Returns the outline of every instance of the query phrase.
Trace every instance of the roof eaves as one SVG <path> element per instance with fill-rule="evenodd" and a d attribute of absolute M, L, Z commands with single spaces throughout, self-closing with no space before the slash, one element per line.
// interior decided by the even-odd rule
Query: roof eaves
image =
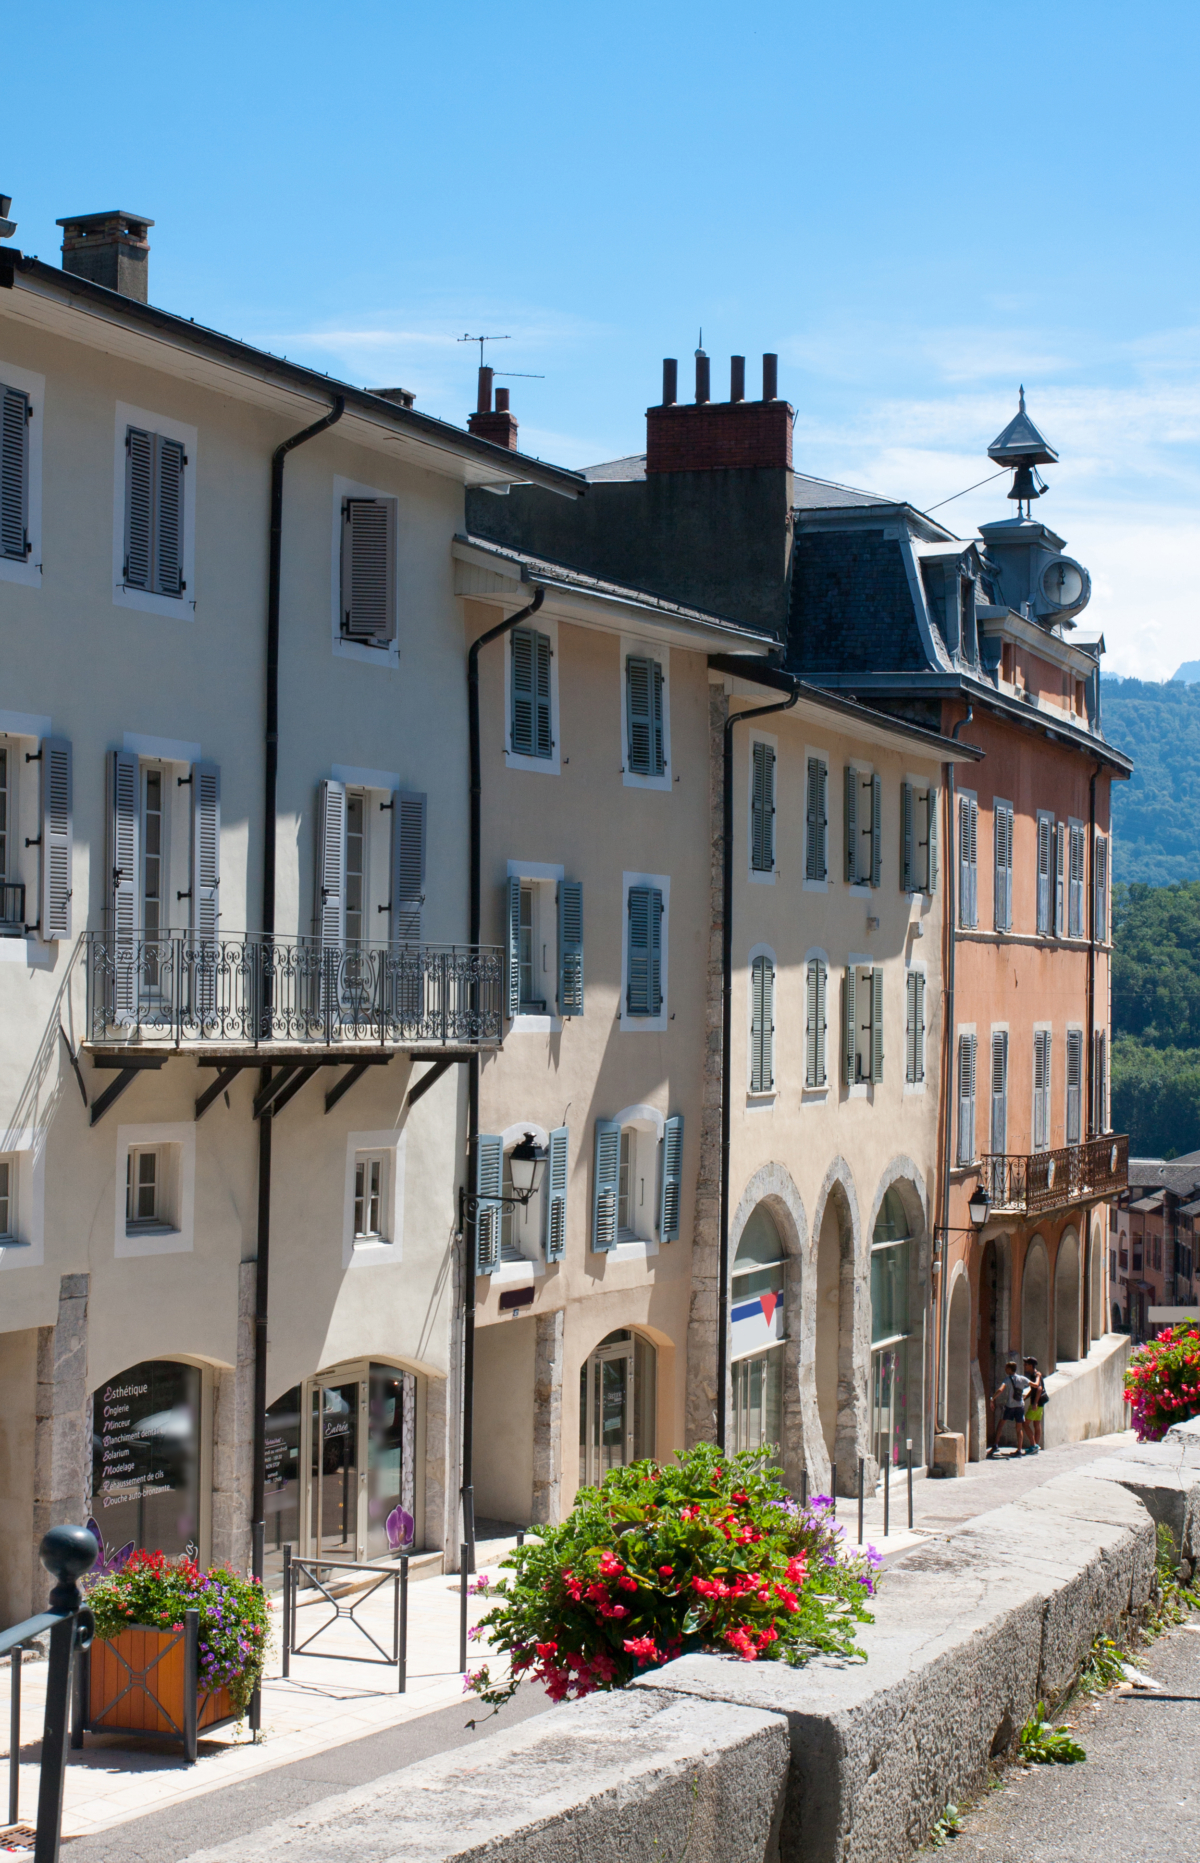
<path fill-rule="evenodd" d="M 790 692 L 794 690 L 812 702 L 857 722 L 903 737 L 954 761 L 980 762 L 986 753 L 979 747 L 948 738 L 942 734 L 879 711 L 804 680 L 780 668 L 765 667 L 756 661 L 744 661 L 735 655 L 711 654 L 708 665 L 715 671 L 750 680 L 775 690 Z"/>

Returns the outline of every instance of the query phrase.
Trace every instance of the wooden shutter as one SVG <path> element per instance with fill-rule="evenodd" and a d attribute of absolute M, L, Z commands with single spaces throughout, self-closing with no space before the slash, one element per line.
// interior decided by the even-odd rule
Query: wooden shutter
<path fill-rule="evenodd" d="M 507 967 L 507 1014 L 511 1020 L 520 1013 L 520 926 L 521 882 L 519 877 L 509 877 L 505 887 L 505 919 Z"/>
<path fill-rule="evenodd" d="M 549 1261 L 563 1260 L 565 1254 L 569 1141 L 569 1129 L 565 1126 L 549 1132 L 549 1148 L 548 1169 L 549 1191 L 546 1254 Z"/>
<path fill-rule="evenodd" d="M 990 1148 L 993 1154 L 1002 1155 L 1007 1152 L 1007 1080 L 1008 1038 L 1007 1031 L 992 1032 L 991 1053 L 991 1089 Z"/>
<path fill-rule="evenodd" d="M 4 385 L 0 390 L 0 555 L 9 560 L 26 561 L 29 553 L 28 526 L 28 431 L 30 404 L 26 393 Z"/>
<path fill-rule="evenodd" d="M 853 1086 L 856 1077 L 857 1029 L 857 970 L 855 965 L 848 964 L 845 971 L 843 993 L 843 1061 L 844 1079 L 847 1086 Z M 806 1084 L 814 1084 L 811 1078 Z"/>
<path fill-rule="evenodd" d="M 775 753 L 772 745 L 756 740 L 752 747 L 752 869 L 758 872 L 772 872 L 774 867 L 774 825 Z"/>
<path fill-rule="evenodd" d="M 535 735 L 535 666 L 534 631 L 518 627 L 513 631 L 511 655 L 511 747 L 514 754 L 534 755 Z"/>
<path fill-rule="evenodd" d="M 819 871 L 815 877 L 824 881 L 827 877 L 828 867 L 827 834 L 828 820 L 827 797 L 827 765 L 818 759 L 816 777 L 818 853 Z"/>
<path fill-rule="evenodd" d="M 204 761 L 192 765 L 191 801 L 192 805 L 191 865 L 191 926 L 198 941 L 212 943 L 219 935 L 220 833 L 220 770 L 215 763 Z"/>
<path fill-rule="evenodd" d="M 631 773 L 657 776 L 662 775 L 665 769 L 663 710 L 663 680 L 661 663 L 647 656 L 629 655 L 626 660 L 627 722 L 628 735 L 627 764 Z"/>
<path fill-rule="evenodd" d="M 1071 1145 L 1079 1144 L 1082 1139 L 1083 1040 L 1082 1029 L 1068 1029 L 1067 1034 L 1066 1057 L 1066 1144 Z"/>
<path fill-rule="evenodd" d="M 1085 934 L 1084 911 L 1086 876 L 1086 829 L 1081 825 L 1071 825 L 1069 829 L 1068 912 L 1068 936 L 1081 939 Z"/>
<path fill-rule="evenodd" d="M 140 956 L 138 941 L 138 907 L 140 868 L 140 766 L 136 754 L 115 750 L 109 756 L 109 925 L 111 946 L 113 1005 L 118 1021 L 130 1020 L 135 1014 L 139 998 Z"/>
<path fill-rule="evenodd" d="M 902 830 L 901 887 L 904 891 L 916 891 L 916 863 L 915 806 L 914 785 L 904 780 L 901 785 L 901 826 Z"/>
<path fill-rule="evenodd" d="M 660 889 L 636 885 L 628 890 L 628 952 L 627 1013 L 632 1016 L 657 1016 L 662 1008 L 661 979 L 661 927 L 663 899 Z"/>
<path fill-rule="evenodd" d="M 1057 937 L 1064 937 L 1066 929 L 1066 832 L 1065 825 L 1060 822 L 1054 825 L 1053 849 L 1054 867 L 1053 873 L 1054 903 L 1053 930 Z"/>
<path fill-rule="evenodd" d="M 71 934 L 73 831 L 72 762 L 71 744 L 66 739 L 53 737 L 42 740 L 40 746 L 40 884 L 39 923 L 43 940 L 67 939 Z"/>
<path fill-rule="evenodd" d="M 659 1236 L 662 1241 L 677 1240 L 680 1234 L 684 1120 L 682 1115 L 667 1117 L 664 1123 L 663 1156 L 659 1221 Z"/>
<path fill-rule="evenodd" d="M 1094 853 L 1094 937 L 1100 943 L 1106 943 L 1108 938 L 1108 837 L 1097 834 Z"/>
<path fill-rule="evenodd" d="M 906 977 L 905 1077 L 907 1083 L 912 1084 L 918 1080 L 919 1056 L 918 1012 L 917 995 L 921 973 L 911 970 Z"/>
<path fill-rule="evenodd" d="M 827 1083 L 827 965 L 819 958 L 816 962 L 816 1085 L 824 1087 Z"/>
<path fill-rule="evenodd" d="M 852 766 L 845 766 L 844 801 L 845 877 L 847 883 L 856 884 L 858 879 L 858 792 L 859 778 L 857 770 Z"/>
<path fill-rule="evenodd" d="M 881 967 L 875 966 L 871 972 L 871 1081 L 877 1084 L 883 1080 L 884 1046 L 883 1007 L 884 1001 L 884 973 Z"/>
<path fill-rule="evenodd" d="M 343 501 L 341 569 L 341 605 L 342 633 L 348 638 L 365 644 L 386 645 L 395 637 L 396 501 L 391 499 L 348 498 Z"/>
<path fill-rule="evenodd" d="M 753 960 L 751 974 L 751 1092 L 770 1092 L 773 1087 L 773 1036 L 774 968 L 769 957 L 762 954 Z"/>
<path fill-rule="evenodd" d="M 475 1229 L 476 1255 L 475 1270 L 477 1274 L 491 1274 L 500 1262 L 503 1205 L 500 1200 L 503 1186 L 503 1139 L 497 1135 L 479 1134 L 476 1143 L 475 1193 L 477 1200 L 477 1208 Z"/>
<path fill-rule="evenodd" d="M 960 869 L 959 910 L 960 924 L 968 929 L 977 925 L 977 834 L 978 812 L 977 803 L 972 797 L 959 796 L 959 851 Z"/>
<path fill-rule="evenodd" d="M 871 857 L 870 884 L 877 889 L 881 885 L 882 856 L 882 778 L 878 773 L 871 777 Z"/>
<path fill-rule="evenodd" d="M 157 594 L 180 596 L 186 586 L 183 577 L 184 520 L 184 472 L 186 457 L 182 443 L 160 435 L 154 435 L 155 465 L 153 547 L 153 589 Z"/>
<path fill-rule="evenodd" d="M 958 1163 L 967 1165 L 973 1161 L 975 1150 L 975 1065 L 976 1039 L 974 1035 L 964 1034 L 959 1037 L 958 1076 Z"/>
<path fill-rule="evenodd" d="M 1037 824 L 1037 932 L 1044 934 L 1050 933 L 1051 925 L 1051 884 L 1053 824 L 1049 816 L 1040 813 Z"/>
<path fill-rule="evenodd" d="M 925 1000 L 926 979 L 924 971 L 911 972 L 914 986 L 913 1025 L 913 1082 L 919 1084 L 925 1080 Z"/>
<path fill-rule="evenodd" d="M 595 1123 L 595 1144 L 593 1189 L 592 1249 L 597 1252 L 604 1252 L 614 1248 L 617 1238 L 617 1212 L 619 1183 L 621 1128 L 614 1120 L 597 1119 Z"/>
<path fill-rule="evenodd" d="M 1034 1034 L 1033 1143 L 1035 1151 L 1045 1149 L 1049 1146 L 1050 1132 L 1051 1048 L 1051 1032 L 1046 1030 L 1038 1030 Z"/>
<path fill-rule="evenodd" d="M 584 1014 L 583 915 L 581 882 L 563 880 L 558 886 L 558 1007 L 560 1017 L 577 1016 Z"/>
<path fill-rule="evenodd" d="M 145 430 L 129 427 L 126 436 L 125 549 L 124 582 L 127 587 L 150 591 L 153 587 L 153 516 L 155 436 Z"/>
<path fill-rule="evenodd" d="M 322 944 L 340 952 L 345 942 L 346 800 L 345 784 L 333 779 L 324 779 L 319 786 L 317 827 L 316 894 L 314 908 L 314 928 Z"/>
<path fill-rule="evenodd" d="M 389 938 L 390 942 L 417 945 L 422 941 L 426 848 L 427 798 L 424 793 L 401 790 L 394 793 L 392 806 Z"/>
<path fill-rule="evenodd" d="M 997 802 L 994 808 L 995 869 L 994 876 L 994 919 L 996 930 L 1011 930 L 1011 901 L 1013 833 L 1013 812 L 1007 805 Z"/>
<path fill-rule="evenodd" d="M 1094 1134 L 1100 1135 L 1108 1130 L 1107 1110 L 1106 1032 L 1098 1029 L 1094 1031 L 1093 1053 L 1092 1100 L 1093 1109 L 1092 1116 Z"/>
<path fill-rule="evenodd" d="M 931 894 L 936 890 L 938 875 L 938 805 L 939 797 L 937 788 L 931 785 L 926 794 L 927 835 L 926 858 L 926 890 Z"/>
<path fill-rule="evenodd" d="M 551 728 L 551 649 L 548 635 L 537 633 L 534 638 L 534 655 L 535 753 L 539 758 L 551 758 L 553 747 Z"/>
<path fill-rule="evenodd" d="M 806 984 L 806 1053 L 805 1084 L 809 1089 L 818 1086 L 818 960 L 810 959 L 807 967 Z"/>

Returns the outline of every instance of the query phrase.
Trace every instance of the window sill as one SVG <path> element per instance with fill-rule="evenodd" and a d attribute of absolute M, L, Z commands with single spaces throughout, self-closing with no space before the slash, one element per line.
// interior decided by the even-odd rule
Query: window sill
<path fill-rule="evenodd" d="M 494 1285 L 519 1284 L 544 1275 L 546 1271 L 546 1266 L 543 1260 L 530 1258 L 517 1262 L 502 1262 L 488 1275 L 482 1277 Z"/>
<path fill-rule="evenodd" d="M 509 1024 L 509 1033 L 556 1033 L 562 1030 L 562 1019 L 556 1015 L 520 1012 Z"/>
<path fill-rule="evenodd" d="M 826 1102 L 829 1096 L 830 1090 L 828 1083 L 822 1086 L 804 1087 L 801 1093 L 801 1105 L 812 1104 L 822 1104 Z"/>
<path fill-rule="evenodd" d="M 627 1238 L 619 1240 L 610 1250 L 602 1251 L 611 1261 L 631 1261 L 644 1260 L 659 1253 L 660 1244 L 658 1239 Z"/>
<path fill-rule="evenodd" d="M 825 894 L 829 893 L 829 883 L 828 879 L 821 880 L 805 878 L 802 885 L 804 891 Z"/>
<path fill-rule="evenodd" d="M 776 1089 L 772 1089 L 763 1091 L 749 1090 L 746 1096 L 746 1102 L 748 1110 L 769 1109 L 774 1107 L 777 1098 Z"/>
<path fill-rule="evenodd" d="M 161 1238 L 178 1236 L 180 1232 L 176 1226 L 163 1222 L 126 1223 L 125 1238 L 129 1242 L 150 1238 Z"/>
<path fill-rule="evenodd" d="M 392 1239 L 381 1235 L 355 1235 L 353 1239 L 353 1246 L 356 1252 L 374 1248 L 385 1248 L 390 1249 L 393 1245 Z"/>

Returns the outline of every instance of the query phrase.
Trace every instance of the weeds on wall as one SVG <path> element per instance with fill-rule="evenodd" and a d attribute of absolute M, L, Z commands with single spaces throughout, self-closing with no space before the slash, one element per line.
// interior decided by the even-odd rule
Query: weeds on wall
<path fill-rule="evenodd" d="M 1055 1727 L 1046 1721 L 1043 1703 L 1038 1702 L 1032 1717 L 1025 1724 L 1020 1733 L 1020 1756 L 1027 1764 L 1076 1763 L 1086 1760 L 1085 1750 L 1072 1736 L 1070 1729 L 1064 1724 Z"/>

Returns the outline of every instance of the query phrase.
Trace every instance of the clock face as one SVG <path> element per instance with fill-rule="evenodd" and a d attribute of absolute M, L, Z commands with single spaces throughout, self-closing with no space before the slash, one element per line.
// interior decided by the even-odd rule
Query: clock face
<path fill-rule="evenodd" d="M 1042 588 L 1045 598 L 1055 606 L 1063 608 L 1073 607 L 1082 597 L 1084 586 L 1083 575 L 1077 564 L 1066 558 L 1058 558 L 1047 565 L 1042 577 Z"/>

